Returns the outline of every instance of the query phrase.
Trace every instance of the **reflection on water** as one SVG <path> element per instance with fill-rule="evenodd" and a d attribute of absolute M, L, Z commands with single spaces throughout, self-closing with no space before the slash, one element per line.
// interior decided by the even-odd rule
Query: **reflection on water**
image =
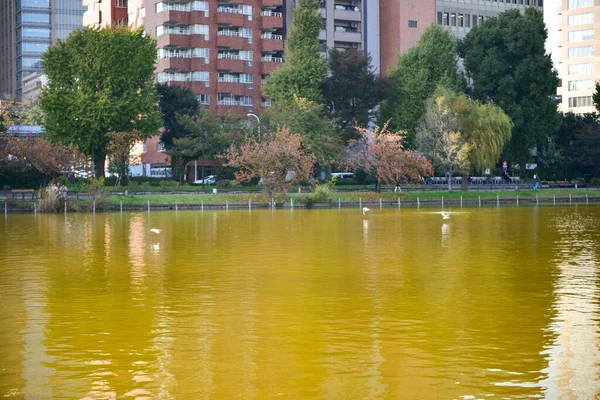
<path fill-rule="evenodd" d="M 557 234 L 553 262 L 559 268 L 555 291 L 556 300 L 553 307 L 555 314 L 548 331 L 554 335 L 554 340 L 545 352 L 548 356 L 549 362 L 547 370 L 548 378 L 544 383 L 547 387 L 547 395 L 552 398 L 575 399 L 588 399 L 600 397 L 600 382 L 598 378 L 598 367 L 600 363 L 600 355 L 598 330 L 600 326 L 598 295 L 598 262 L 597 253 L 599 244 L 597 232 L 600 227 L 599 221 L 578 213 L 559 213 L 553 220 Z"/>
<path fill-rule="evenodd" d="M 469 398 L 597 398 L 600 394 L 598 259 L 600 207 L 565 207 L 465 209 L 448 220 L 426 210 L 374 210 L 364 217 L 360 210 L 233 211 L 51 215 L 11 215 L 0 222 L 0 397 L 33 399 L 52 398 L 106 399 L 119 398 L 208 399 L 317 398 L 404 399 Z"/>

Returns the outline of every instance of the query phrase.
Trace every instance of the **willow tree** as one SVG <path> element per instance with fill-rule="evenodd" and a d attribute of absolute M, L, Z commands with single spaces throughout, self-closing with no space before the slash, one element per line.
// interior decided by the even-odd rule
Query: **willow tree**
<path fill-rule="evenodd" d="M 293 11 L 291 28 L 286 40 L 284 56 L 285 64 L 268 78 L 262 90 L 276 108 L 282 108 L 294 101 L 294 96 L 319 103 L 323 101 L 321 87 L 327 71 L 327 61 L 320 55 L 321 47 L 319 39 L 319 34 L 322 27 L 322 17 L 319 11 L 319 0 L 299 0 L 297 8 Z"/>
<path fill-rule="evenodd" d="M 43 124 L 48 138 L 55 143 L 75 146 L 95 161 L 96 176 L 103 176 L 109 138 L 108 132 L 139 132 L 145 137 L 157 134 L 162 124 L 161 116 L 157 105 L 159 100 L 153 80 L 157 51 L 156 42 L 141 29 L 134 30 L 124 27 L 107 27 L 103 28 L 87 28 L 74 31 L 66 41 L 60 41 L 46 52 L 43 58 L 44 70 L 48 78 L 48 84 L 43 88 L 40 103 L 44 115 Z"/>
<path fill-rule="evenodd" d="M 427 102 L 426 114 L 417 131 L 416 140 L 418 149 L 429 157 L 438 170 L 442 170 L 448 177 L 448 187 L 451 191 L 451 176 L 454 171 L 459 171 L 462 175 L 463 189 L 467 189 L 468 172 L 482 173 L 486 169 L 495 166 L 502 154 L 505 145 L 510 138 L 513 126 L 511 119 L 498 107 L 492 104 L 483 104 L 462 93 L 458 93 L 445 87 L 439 87 Z"/>

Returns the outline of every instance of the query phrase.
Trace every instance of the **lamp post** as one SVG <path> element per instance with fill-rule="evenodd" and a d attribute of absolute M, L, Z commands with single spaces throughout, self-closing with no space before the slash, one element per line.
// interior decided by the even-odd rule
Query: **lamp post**
<path fill-rule="evenodd" d="M 260 120 L 258 116 L 256 114 L 252 113 L 248 113 L 247 115 L 248 117 L 252 117 L 256 118 L 257 122 L 258 135 L 260 138 Z"/>

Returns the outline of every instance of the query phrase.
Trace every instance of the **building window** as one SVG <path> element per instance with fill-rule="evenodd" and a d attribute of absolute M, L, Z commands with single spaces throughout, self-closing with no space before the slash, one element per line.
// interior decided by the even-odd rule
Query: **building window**
<path fill-rule="evenodd" d="M 437 21 L 438 25 L 442 25 L 443 23 L 443 13 L 440 11 L 438 11 L 437 14 Z"/>
<path fill-rule="evenodd" d="M 579 97 L 572 97 L 568 99 L 568 101 L 569 107 L 573 108 L 586 107 L 591 107 L 593 104 L 592 100 L 592 96 L 581 96 Z"/>
<path fill-rule="evenodd" d="M 408 23 L 408 27 L 411 28 L 417 28 L 417 21 L 415 20 L 409 20 Z"/>
<path fill-rule="evenodd" d="M 568 51 L 568 58 L 571 59 L 590 57 L 594 56 L 594 46 L 589 45 L 591 46 L 586 46 L 569 48 Z"/>
<path fill-rule="evenodd" d="M 443 15 L 443 25 L 449 26 L 449 21 L 450 17 L 449 12 L 444 12 Z"/>
<path fill-rule="evenodd" d="M 594 14 L 593 12 L 589 12 L 587 13 L 586 13 L 571 15 L 568 18 L 568 26 L 574 26 L 581 25 L 590 24 L 594 23 Z"/>
<path fill-rule="evenodd" d="M 197 96 L 198 103 L 202 105 L 208 105 L 210 104 L 210 100 L 209 95 L 205 94 L 201 94 Z"/>
<path fill-rule="evenodd" d="M 454 12 L 452 12 L 450 18 L 450 25 L 453 26 L 457 26 L 456 21 L 456 13 Z"/>
<path fill-rule="evenodd" d="M 477 15 L 473 15 L 472 18 L 472 23 L 473 27 L 479 26 L 478 25 L 478 20 Z"/>
<path fill-rule="evenodd" d="M 121 8 L 126 8 L 127 6 L 127 0 L 116 0 L 115 2 L 115 6 Z"/>
<path fill-rule="evenodd" d="M 586 7 L 593 7 L 594 5 L 594 0 L 569 0 L 568 3 L 568 9 L 574 9 Z"/>
<path fill-rule="evenodd" d="M 573 64 L 568 65 L 568 75 L 584 75 L 593 74 L 594 72 L 594 63 L 590 62 L 589 63 L 585 63 Z"/>
<path fill-rule="evenodd" d="M 163 143 L 159 141 L 157 144 L 157 152 L 164 152 L 166 151 L 166 147 L 165 147 L 164 143 Z"/>
<path fill-rule="evenodd" d="M 568 42 L 577 42 L 582 41 L 593 40 L 595 36 L 595 30 L 593 29 L 589 29 L 585 30 L 581 30 L 568 32 Z"/>
<path fill-rule="evenodd" d="M 469 14 L 465 14 L 465 27 L 470 28 L 471 24 L 471 15 Z"/>
<path fill-rule="evenodd" d="M 568 90 L 570 91 L 587 90 L 593 90 L 595 87 L 595 83 L 593 79 L 587 79 L 585 80 L 577 80 L 569 81 L 568 84 Z"/>
<path fill-rule="evenodd" d="M 458 14 L 457 26 L 460 27 L 464 27 L 464 15 L 461 13 Z"/>

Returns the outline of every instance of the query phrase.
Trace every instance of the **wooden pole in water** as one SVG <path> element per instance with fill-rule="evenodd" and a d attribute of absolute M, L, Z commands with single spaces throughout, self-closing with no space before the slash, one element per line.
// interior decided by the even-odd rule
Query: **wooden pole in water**
<path fill-rule="evenodd" d="M 201 210 L 203 213 L 204 209 L 204 202 L 202 199 L 201 204 Z"/>
<path fill-rule="evenodd" d="M 536 193 L 536 205 L 540 204 L 539 203 L 538 195 Z"/>
<path fill-rule="evenodd" d="M 461 194 L 460 199 L 460 206 L 462 210 L 463 207 L 463 198 Z"/>
<path fill-rule="evenodd" d="M 399 197 L 398 199 L 398 209 L 402 208 L 401 207 L 401 201 Z"/>
<path fill-rule="evenodd" d="M 359 209 L 362 209 L 362 199 L 363 198 L 359 197 Z"/>
<path fill-rule="evenodd" d="M 250 197 L 249 199 L 249 203 L 248 201 L 249 206 L 249 210 L 251 210 L 251 207 L 252 203 Z"/>
<path fill-rule="evenodd" d="M 342 198 L 338 197 L 338 209 L 341 209 L 341 199 Z"/>
<path fill-rule="evenodd" d="M 175 206 L 175 210 L 177 213 L 178 209 L 178 202 L 176 199 Z"/>
<path fill-rule="evenodd" d="M 553 205 L 555 205 L 556 201 L 555 195 L 553 193 Z"/>
<path fill-rule="evenodd" d="M 442 195 L 441 200 L 442 210 L 444 207 L 444 195 L 443 197 Z"/>
<path fill-rule="evenodd" d="M 120 202 L 120 213 L 122 213 L 123 209 L 123 204 L 121 200 Z"/>
<path fill-rule="evenodd" d="M 519 204 L 519 198 L 518 194 L 516 199 L 517 207 Z"/>
<path fill-rule="evenodd" d="M 6 216 L 7 214 L 7 200 L 5 200 L 4 205 L 4 212 Z"/>
<path fill-rule="evenodd" d="M 226 211 L 228 211 L 228 201 L 226 198 Z"/>
<path fill-rule="evenodd" d="M 150 212 L 150 207 L 151 209 L 150 205 L 150 202 L 148 199 L 148 212 Z"/>
<path fill-rule="evenodd" d="M 94 199 L 93 204 L 93 213 L 97 212 L 96 211 L 96 202 Z"/>
<path fill-rule="evenodd" d="M 572 202 L 571 195 L 572 194 L 569 194 L 569 202 L 570 206 Z"/>
<path fill-rule="evenodd" d="M 293 197 L 291 200 L 291 209 L 295 208 L 294 207 Z"/>
<path fill-rule="evenodd" d="M 478 203 L 480 209 L 481 206 L 481 196 L 478 197 Z"/>
<path fill-rule="evenodd" d="M 65 201 L 64 206 L 64 213 L 67 214 L 67 201 Z"/>
<path fill-rule="evenodd" d="M 420 207 L 420 200 L 418 196 L 417 201 L 417 205 L 419 209 Z"/>
<path fill-rule="evenodd" d="M 588 194 L 586 191 L 586 204 L 588 204 Z"/>
<path fill-rule="evenodd" d="M 380 203 L 379 201 L 380 205 L 379 203 L 380 207 L 380 211 L 382 208 L 382 199 L 380 196 Z"/>
<path fill-rule="evenodd" d="M 497 193 L 497 208 L 499 205 L 499 196 Z"/>
<path fill-rule="evenodd" d="M 34 216 L 37 212 L 37 205 L 34 201 Z"/>
<path fill-rule="evenodd" d="M 275 203 L 273 197 L 271 200 L 271 206 L 274 210 L 275 208 Z"/>

